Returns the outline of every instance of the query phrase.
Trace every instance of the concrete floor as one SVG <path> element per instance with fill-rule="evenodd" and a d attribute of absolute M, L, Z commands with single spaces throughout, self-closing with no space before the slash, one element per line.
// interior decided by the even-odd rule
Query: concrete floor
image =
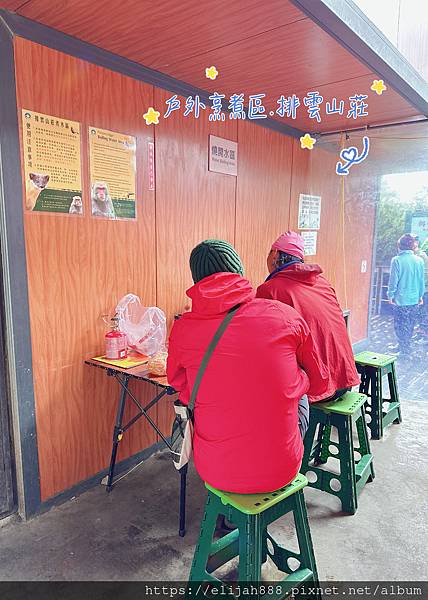
<path fill-rule="evenodd" d="M 407 400 L 423 401 L 428 402 L 428 337 L 422 334 L 419 328 L 416 328 L 412 339 L 412 351 L 411 356 L 407 357 L 397 356 L 396 369 L 399 391 L 401 397 Z M 368 347 L 372 351 L 388 354 L 393 354 L 397 345 L 397 340 L 394 333 L 393 318 L 391 315 L 380 315 L 372 318 L 371 325 L 370 341 Z"/>
<path fill-rule="evenodd" d="M 203 508 L 205 495 L 203 486 L 194 470 L 189 474 L 188 533 L 184 539 L 177 536 L 178 477 L 167 453 L 162 452 L 155 455 L 123 480 L 111 494 L 106 494 L 104 487 L 99 486 L 64 504 L 28 522 L 10 522 L 0 529 L 0 581 L 44 580 L 186 580 L 189 571 Z M 427 516 L 428 479 L 425 474 L 428 457 L 428 402 L 403 402 L 403 424 L 389 427 L 383 440 L 371 442 L 375 458 L 376 479 L 362 491 L 356 516 L 341 514 L 338 499 L 308 488 L 305 493 L 320 577 L 323 581 L 371 580 L 423 580 L 427 574 Z M 277 530 L 284 543 L 291 538 L 292 528 L 287 522 Z"/>

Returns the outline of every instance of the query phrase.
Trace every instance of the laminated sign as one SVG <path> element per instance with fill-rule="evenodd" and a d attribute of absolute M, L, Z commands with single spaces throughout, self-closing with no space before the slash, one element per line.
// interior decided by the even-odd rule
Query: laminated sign
<path fill-rule="evenodd" d="M 135 137 L 94 127 L 89 127 L 89 150 L 91 193 L 91 210 L 92 216 L 110 219 L 136 219 L 136 141 Z"/>
<path fill-rule="evenodd" d="M 28 211 L 72 214 L 77 215 L 83 215 L 81 175 L 81 147 L 80 126 L 78 122 L 63 118 L 23 109 L 22 114 L 22 139 L 24 172 L 25 206 Z"/>
<path fill-rule="evenodd" d="M 321 202 L 321 197 L 304 194 L 300 194 L 299 198 L 298 229 L 302 230 L 307 229 L 319 230 L 320 226 Z"/>
<path fill-rule="evenodd" d="M 209 139 L 209 171 L 221 173 L 230 175 L 237 176 L 237 162 L 238 144 L 230 140 L 217 137 L 210 134 Z"/>

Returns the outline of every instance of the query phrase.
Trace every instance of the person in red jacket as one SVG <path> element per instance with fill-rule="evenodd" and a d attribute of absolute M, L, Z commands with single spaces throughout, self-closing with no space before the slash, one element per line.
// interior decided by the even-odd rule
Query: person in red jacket
<path fill-rule="evenodd" d="M 323 274 L 320 265 L 304 263 L 304 242 L 302 237 L 294 232 L 286 232 L 279 237 L 273 245 L 267 259 L 269 274 L 265 282 L 257 288 L 257 297 L 278 300 L 296 309 L 309 326 L 314 342 L 316 352 L 321 358 L 328 370 L 329 381 L 327 390 L 320 393 L 310 391 L 309 396 L 310 403 L 325 400 L 335 400 L 360 382 L 356 368 L 352 349 L 342 311 L 333 288 Z"/>
<path fill-rule="evenodd" d="M 206 240 L 194 248 L 189 259 L 195 285 L 186 291 L 192 302 L 192 308 L 174 323 L 169 341 L 167 368 L 168 383 L 178 391 L 181 402 L 188 404 L 198 369 L 208 346 L 220 324 L 229 310 L 239 304 L 239 309 L 233 317 L 215 349 L 202 378 L 194 409 L 194 432 L 193 445 L 195 466 L 202 479 L 213 486 L 229 492 L 252 493 L 273 491 L 293 480 L 300 468 L 303 448 L 298 419 L 298 403 L 307 392 L 313 395 L 323 394 L 327 384 L 327 373 L 315 350 L 308 326 L 295 310 L 279 302 L 255 298 L 255 292 L 248 280 L 243 277 L 242 262 L 233 247 L 222 240 Z M 306 421 L 301 430 L 307 426 L 309 408 L 306 400 Z"/>

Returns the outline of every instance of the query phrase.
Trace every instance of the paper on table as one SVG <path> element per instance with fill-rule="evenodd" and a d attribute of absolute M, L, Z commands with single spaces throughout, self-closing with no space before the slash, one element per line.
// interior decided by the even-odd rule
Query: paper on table
<path fill-rule="evenodd" d="M 108 358 L 104 355 L 99 357 L 94 357 L 93 360 L 113 365 L 124 369 L 128 369 L 134 367 L 145 364 L 147 363 L 149 358 L 147 356 L 141 355 L 135 356 L 131 355 L 124 359 L 119 359 L 117 360 Z"/>

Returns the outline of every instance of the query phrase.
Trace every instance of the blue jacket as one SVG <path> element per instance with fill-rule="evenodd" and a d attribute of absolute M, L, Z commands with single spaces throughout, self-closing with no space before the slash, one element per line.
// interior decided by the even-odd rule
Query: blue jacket
<path fill-rule="evenodd" d="M 412 250 L 400 251 L 398 255 L 392 258 L 391 263 L 391 269 L 387 295 L 389 299 L 393 299 L 398 306 L 416 305 L 423 296 L 425 287 L 424 282 L 424 263 L 422 259 L 414 254 Z"/>

